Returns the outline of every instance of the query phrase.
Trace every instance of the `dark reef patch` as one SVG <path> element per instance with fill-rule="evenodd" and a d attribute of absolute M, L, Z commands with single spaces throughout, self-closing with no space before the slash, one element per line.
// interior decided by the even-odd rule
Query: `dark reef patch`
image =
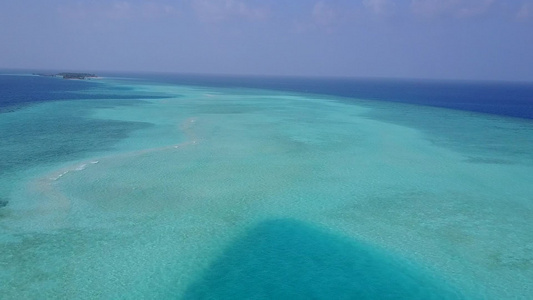
<path fill-rule="evenodd" d="M 0 197 L 0 208 L 7 206 L 7 205 L 9 201 L 7 199 Z"/>
<path fill-rule="evenodd" d="M 187 289 L 184 299 L 459 299 L 463 298 L 445 283 L 434 279 L 423 272 L 379 250 L 360 242 L 331 234 L 304 223 L 289 219 L 280 219 L 260 223 L 231 244 L 222 255 L 211 264 L 200 278 Z"/>

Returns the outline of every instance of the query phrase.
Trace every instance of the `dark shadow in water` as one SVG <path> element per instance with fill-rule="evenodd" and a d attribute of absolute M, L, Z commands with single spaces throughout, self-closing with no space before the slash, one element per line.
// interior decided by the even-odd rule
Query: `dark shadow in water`
<path fill-rule="evenodd" d="M 1 197 L 0 198 L 0 208 L 1 208 L 7 205 L 9 201 L 8 200 Z"/>
<path fill-rule="evenodd" d="M 263 222 L 248 231 L 245 235 L 233 242 L 225 252 L 207 268 L 202 276 L 186 290 L 184 299 L 456 299 L 463 298 L 444 283 L 429 279 L 422 273 L 404 265 L 367 245 L 330 234 L 298 221 L 284 219 Z"/>

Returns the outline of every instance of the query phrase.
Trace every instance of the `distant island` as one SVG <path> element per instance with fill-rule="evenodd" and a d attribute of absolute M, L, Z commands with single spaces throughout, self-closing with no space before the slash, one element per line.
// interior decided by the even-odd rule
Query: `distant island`
<path fill-rule="evenodd" d="M 64 73 L 51 74 L 33 73 L 33 75 L 49 77 L 61 77 L 64 79 L 80 79 L 84 80 L 85 79 L 95 78 L 99 77 L 95 74 L 87 73 L 80 73 L 62 72 Z"/>

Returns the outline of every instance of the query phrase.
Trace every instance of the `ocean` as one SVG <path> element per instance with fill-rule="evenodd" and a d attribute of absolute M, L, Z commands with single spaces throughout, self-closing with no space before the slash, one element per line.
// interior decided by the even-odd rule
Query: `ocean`
<path fill-rule="evenodd" d="M 0 71 L 0 294 L 2 299 L 495 299 L 529 299 L 533 293 L 533 83 L 468 82 L 374 79 L 254 77 L 152 74 L 107 74 L 96 80 L 67 80 Z"/>

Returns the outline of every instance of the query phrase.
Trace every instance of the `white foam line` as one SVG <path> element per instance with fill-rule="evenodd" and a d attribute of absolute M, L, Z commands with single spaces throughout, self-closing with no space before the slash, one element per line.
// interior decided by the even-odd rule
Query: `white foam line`
<path fill-rule="evenodd" d="M 172 148 L 176 149 L 180 149 L 190 145 L 196 145 L 199 141 L 196 139 L 191 139 L 191 140 L 178 144 L 177 145 L 146 149 L 117 154 L 114 154 L 83 162 L 80 165 L 79 163 L 73 166 L 62 168 L 63 172 L 56 176 L 49 177 L 49 180 L 56 181 L 66 174 L 71 171 L 81 171 L 86 169 L 89 164 L 97 164 L 103 159 L 132 156 L 139 155 L 152 152 L 159 151 L 167 150 Z M 193 118 L 189 118 L 184 122 L 182 124 L 182 129 L 185 131 L 190 128 L 184 128 L 183 125 L 186 125 L 188 123 L 195 123 L 197 119 Z M 53 172 L 57 174 L 60 170 L 57 172 Z M 189 133 L 188 136 L 192 136 Z"/>
<path fill-rule="evenodd" d="M 65 171 L 54 177 L 50 178 L 51 180 L 55 181 L 57 180 L 69 172 L 69 170 L 68 170 L 66 171 Z"/>

